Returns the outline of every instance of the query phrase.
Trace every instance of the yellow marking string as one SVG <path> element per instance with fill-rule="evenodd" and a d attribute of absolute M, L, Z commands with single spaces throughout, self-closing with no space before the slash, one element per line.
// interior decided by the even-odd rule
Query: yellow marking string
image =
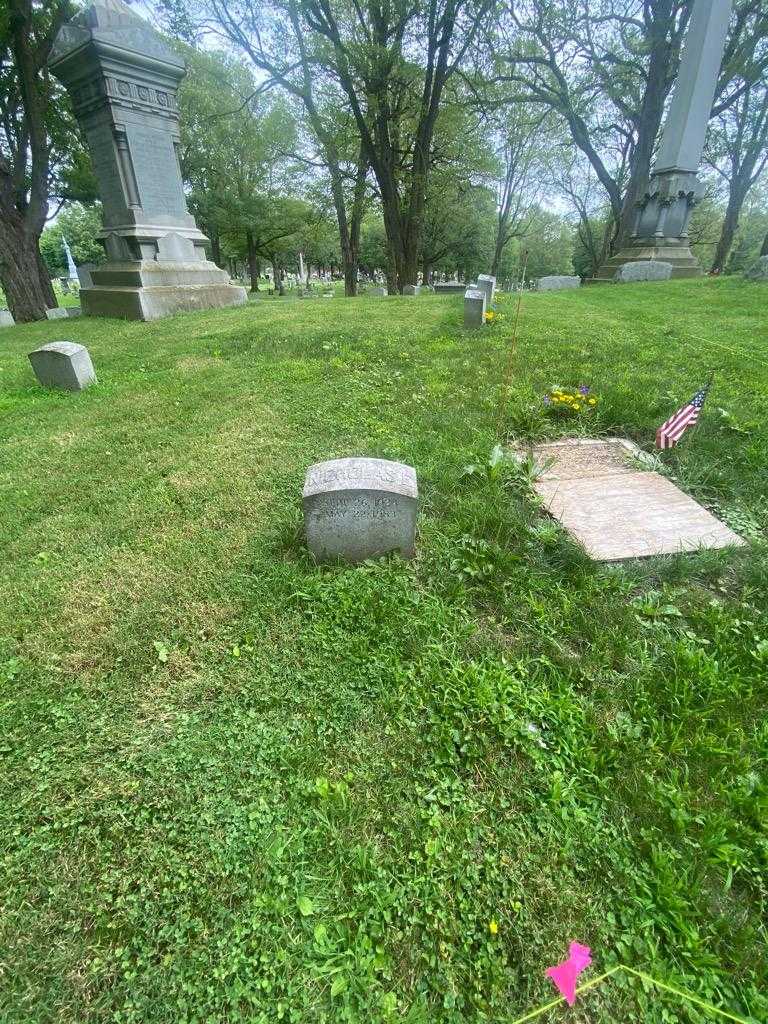
<path fill-rule="evenodd" d="M 749 1024 L 746 1020 L 714 1006 L 684 990 L 675 987 L 665 982 L 660 981 L 642 972 L 623 964 L 619 964 L 603 974 L 576 988 L 576 994 L 581 994 L 596 986 L 619 971 L 624 970 L 647 983 L 673 994 L 678 997 L 694 1004 L 724 1019 L 741 1024 Z M 536 1018 L 564 1002 L 564 997 L 560 997 L 514 1020 L 510 1024 L 523 1024 Z"/>

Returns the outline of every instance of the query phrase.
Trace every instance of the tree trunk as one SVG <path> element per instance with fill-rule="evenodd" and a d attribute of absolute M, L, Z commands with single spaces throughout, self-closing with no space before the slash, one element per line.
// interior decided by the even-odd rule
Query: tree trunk
<path fill-rule="evenodd" d="M 760 256 L 764 256 L 768 255 L 768 233 L 766 233 L 760 252 Z"/>
<path fill-rule="evenodd" d="M 500 213 L 498 219 L 494 253 L 490 272 L 492 277 L 497 277 L 501 260 L 506 242 L 507 230 L 507 219 Z"/>
<path fill-rule="evenodd" d="M 652 21 L 648 29 L 650 54 L 646 86 L 636 124 L 637 139 L 630 158 L 630 176 L 619 215 L 613 247 L 617 251 L 629 242 L 635 221 L 636 205 L 648 188 L 653 151 L 661 123 L 670 75 L 670 66 L 676 55 L 670 38 L 671 28 L 674 22 L 674 9 L 671 0 L 657 0 L 649 9 L 652 13 Z"/>
<path fill-rule="evenodd" d="M 719 239 L 715 251 L 710 273 L 721 273 L 725 269 L 737 228 L 741 211 L 748 189 L 739 181 L 733 181 Z"/>
<path fill-rule="evenodd" d="M 211 244 L 211 254 L 214 263 L 222 269 L 224 269 L 222 262 L 221 248 L 220 239 L 217 233 L 209 230 L 208 232 Z"/>
<path fill-rule="evenodd" d="M 246 232 L 247 259 L 251 284 L 251 291 L 258 291 L 259 264 L 257 257 L 255 243 L 252 232 L 249 228 Z"/>
<path fill-rule="evenodd" d="M 39 235 L 31 237 L 22 227 L 5 223 L 0 226 L 0 280 L 11 312 L 17 323 L 28 322 L 45 319 L 47 308 L 56 308 L 57 302 L 49 275 L 40 255 L 38 245 Z"/>

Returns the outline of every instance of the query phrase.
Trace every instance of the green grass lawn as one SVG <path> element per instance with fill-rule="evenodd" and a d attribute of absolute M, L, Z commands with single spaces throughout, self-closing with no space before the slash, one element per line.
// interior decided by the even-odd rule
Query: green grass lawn
<path fill-rule="evenodd" d="M 474 335 L 461 329 L 461 297 L 255 302 L 242 309 L 186 315 L 149 325 L 82 319 L 0 330 L 0 908 L 0 1019 L 3 1023 L 370 1022 L 511 1022 L 554 994 L 544 973 L 575 939 L 593 947 L 593 975 L 623 961 L 755 1022 L 767 1020 L 768 656 L 768 288 L 722 279 L 526 295 L 506 427 L 509 437 L 619 432 L 650 448 L 655 428 L 716 369 L 715 385 L 696 433 L 661 461 L 678 483 L 752 540 L 748 548 L 610 565 L 594 565 L 541 513 L 520 472 L 462 479 L 465 465 L 485 462 L 495 442 L 496 401 L 514 303 L 501 298 L 506 323 Z M 355 453 L 397 459 L 417 467 L 421 494 L 418 559 L 318 570 L 302 547 L 300 492 L 308 463 Z M 548 1022 L 700 1022 L 718 1019 L 667 994 L 611 979 L 566 1013 L 561 1007 L 536 1019 Z M 101 383 L 80 396 L 47 392 L 36 386 L 25 354 L 61 336 L 89 345 Z M 551 422 L 541 412 L 541 393 L 555 384 L 591 384 L 601 399 L 591 423 Z"/>

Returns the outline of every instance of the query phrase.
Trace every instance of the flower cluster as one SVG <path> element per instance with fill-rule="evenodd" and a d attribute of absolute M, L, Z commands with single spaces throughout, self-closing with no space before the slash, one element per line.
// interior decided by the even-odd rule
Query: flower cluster
<path fill-rule="evenodd" d="M 491 325 L 503 322 L 504 318 L 504 315 L 492 309 L 487 311 L 484 314 L 485 323 Z"/>
<path fill-rule="evenodd" d="M 554 411 L 562 413 L 578 413 L 591 411 L 597 405 L 598 399 L 591 394 L 590 386 L 582 385 L 573 390 L 560 387 L 554 387 L 545 395 L 543 400 L 545 405 Z"/>

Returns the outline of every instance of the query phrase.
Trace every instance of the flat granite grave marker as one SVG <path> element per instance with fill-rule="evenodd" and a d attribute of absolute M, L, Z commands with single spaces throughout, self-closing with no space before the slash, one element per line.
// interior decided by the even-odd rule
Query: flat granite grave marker
<path fill-rule="evenodd" d="M 63 307 L 52 308 L 46 309 L 46 316 L 48 320 L 61 319 L 68 317 L 67 309 Z"/>
<path fill-rule="evenodd" d="M 539 474 L 534 487 L 548 510 L 596 561 L 611 561 L 711 548 L 744 545 L 742 539 L 668 479 L 651 469 L 654 460 L 627 439 L 588 440 L 583 438 L 566 440 L 534 446 L 533 455 Z M 516 455 L 521 459 L 526 453 L 518 448 Z"/>
<path fill-rule="evenodd" d="M 438 294 L 448 293 L 448 294 L 465 292 L 467 285 L 457 281 L 451 281 L 447 282 L 440 282 L 433 284 L 434 292 Z"/>
<path fill-rule="evenodd" d="M 391 552 L 398 552 L 405 558 L 412 558 L 415 552 L 415 537 L 418 491 L 414 467 L 392 461 L 372 458 L 354 457 L 326 461 L 310 466 L 306 474 L 303 492 L 303 505 L 307 545 L 318 562 L 339 560 L 354 563 Z"/>
<path fill-rule="evenodd" d="M 484 326 L 485 321 L 486 303 L 486 291 L 482 289 L 469 288 L 465 291 L 464 302 L 464 326 L 467 328 L 478 328 Z"/>
<path fill-rule="evenodd" d="M 80 391 L 96 381 L 96 376 L 88 350 L 85 346 L 67 341 L 56 341 L 42 346 L 29 354 L 29 358 L 38 381 L 44 387 L 65 389 L 71 391 Z"/>

